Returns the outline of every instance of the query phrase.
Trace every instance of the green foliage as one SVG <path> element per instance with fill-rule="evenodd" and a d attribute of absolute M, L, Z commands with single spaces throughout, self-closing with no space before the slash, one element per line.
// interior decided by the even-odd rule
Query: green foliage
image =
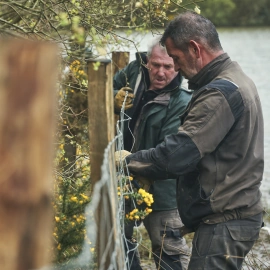
<path fill-rule="evenodd" d="M 257 26 L 270 25 L 270 1 L 266 0 L 259 0 L 255 1 L 251 0 L 206 0 L 200 4 L 200 6 L 202 11 L 202 15 L 210 19 L 217 27 L 226 26 Z"/>
<path fill-rule="evenodd" d="M 84 211 L 85 207 L 90 200 L 89 196 L 85 194 L 89 189 L 90 182 L 89 181 L 89 162 L 82 156 L 78 155 L 75 164 L 72 161 L 70 164 L 65 156 L 65 152 L 61 149 L 63 146 L 61 143 L 56 160 L 58 167 L 55 177 L 55 183 L 54 187 L 55 197 L 53 204 L 55 215 L 55 225 L 53 235 L 55 242 L 54 248 L 55 260 L 58 262 L 62 262 L 78 254 L 81 250 L 83 242 L 85 238 L 85 220 Z M 69 170 L 68 170 L 60 165 L 62 163 L 70 165 Z"/>
<path fill-rule="evenodd" d="M 88 195 L 90 190 L 90 166 L 88 152 L 87 108 L 87 76 L 79 60 L 74 60 L 68 67 L 68 72 L 64 75 L 61 88 L 59 90 L 59 97 L 60 111 L 58 125 L 59 129 L 57 135 L 58 148 L 56 152 L 56 157 L 55 162 L 57 169 L 55 175 L 55 184 L 54 188 L 55 198 L 54 202 L 55 218 L 55 226 L 53 234 L 55 240 L 54 251 L 56 263 L 67 261 L 80 253 L 85 236 L 85 221 L 84 212 L 86 204 L 91 200 Z"/>
<path fill-rule="evenodd" d="M 270 13 L 270 5 L 268 0 L 250 1 L 252 0 L 238 1 L 234 0 L 235 4 L 236 4 L 236 8 L 231 19 L 231 21 L 232 25 L 241 26 L 249 26 L 266 25 L 270 25 L 269 17 Z"/>
<path fill-rule="evenodd" d="M 232 14 L 236 7 L 236 6 L 233 0 L 208 0 L 204 3 L 201 3 L 202 11 L 202 15 L 203 15 L 208 18 L 212 21 L 217 25 L 222 26 L 226 26 L 228 23 L 228 19 L 230 15 L 231 14 Z"/>

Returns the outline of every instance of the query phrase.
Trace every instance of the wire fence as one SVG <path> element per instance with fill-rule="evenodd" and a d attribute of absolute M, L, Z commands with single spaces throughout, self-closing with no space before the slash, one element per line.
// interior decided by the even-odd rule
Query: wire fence
<path fill-rule="evenodd" d="M 126 196 L 134 192 L 124 158 L 120 156 L 120 160 L 115 167 L 114 156 L 116 151 L 124 150 L 123 137 L 124 122 L 132 120 L 124 112 L 125 103 L 128 92 L 127 93 L 116 126 L 116 134 L 114 138 L 108 145 L 104 151 L 103 162 L 101 168 L 101 179 L 95 184 L 92 195 L 91 202 L 85 207 L 86 227 L 86 236 L 83 245 L 82 251 L 78 257 L 64 264 L 55 266 L 46 266 L 41 270 L 49 270 L 53 269 L 62 270 L 74 269 L 79 270 L 87 269 L 114 270 L 118 269 L 125 270 L 130 269 L 130 263 L 128 259 L 128 253 L 135 251 L 124 247 L 128 247 L 125 235 L 125 226 L 126 222 L 125 213 L 125 204 Z M 99 263 L 97 263 L 97 253 L 93 251 L 93 246 L 104 246 Z M 137 245 L 133 248 L 138 249 L 139 244 L 142 240 L 142 236 L 138 230 L 136 237 Z M 135 200 L 131 198 L 131 203 L 135 209 L 136 205 Z M 98 225 L 101 233 L 98 238 L 97 231 Z M 97 225 L 96 218 L 97 214 L 99 217 L 99 222 Z M 112 224 L 112 219 L 116 222 Z M 105 264 L 109 261 L 109 265 Z"/>
<path fill-rule="evenodd" d="M 88 269 L 111 270 L 130 270 L 132 258 L 128 255 L 138 253 L 139 246 L 147 249 L 143 243 L 143 237 L 139 229 L 133 234 L 134 244 L 131 249 L 125 234 L 125 227 L 127 223 L 127 216 L 126 201 L 128 196 L 130 201 L 131 209 L 137 209 L 138 205 L 135 198 L 129 196 L 137 192 L 133 187 L 132 178 L 128 171 L 124 157 L 120 156 L 119 161 L 115 166 L 115 152 L 124 150 L 123 134 L 124 128 L 124 124 L 128 125 L 131 119 L 124 112 L 125 103 L 128 92 L 126 92 L 126 96 L 116 126 L 116 134 L 113 140 L 107 146 L 104 152 L 103 162 L 101 168 L 101 179 L 95 184 L 91 201 L 87 206 L 85 210 L 86 222 L 86 235 L 81 254 L 76 258 L 63 265 L 45 267 L 40 270 L 84 270 Z M 262 231 L 263 236 L 258 240 L 253 249 L 247 257 L 242 268 L 246 270 L 253 269 L 269 269 L 269 249 L 270 245 L 269 240 L 269 232 Z M 99 263 L 97 260 L 97 253 L 92 250 L 94 246 L 104 246 Z M 140 219 L 135 218 L 134 223 L 135 228 L 140 225 Z M 101 233 L 98 238 L 97 231 L 98 225 Z M 99 215 L 99 223 L 96 222 L 96 215 Z M 112 219 L 116 221 L 112 224 Z M 135 142 L 134 135 L 132 140 Z M 165 269 L 161 267 L 158 269 Z"/>

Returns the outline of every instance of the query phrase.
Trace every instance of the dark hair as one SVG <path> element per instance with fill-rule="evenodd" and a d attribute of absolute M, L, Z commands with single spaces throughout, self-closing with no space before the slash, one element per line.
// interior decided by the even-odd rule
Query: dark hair
<path fill-rule="evenodd" d="M 193 40 L 201 44 L 202 44 L 210 50 L 215 51 L 222 50 L 222 48 L 217 31 L 214 25 L 211 21 L 204 17 L 194 12 L 188 11 L 180 14 L 171 21 L 166 28 L 161 38 L 161 43 L 163 46 L 168 38 L 171 38 L 175 46 L 183 51 L 188 51 L 188 45 L 190 40 Z"/>

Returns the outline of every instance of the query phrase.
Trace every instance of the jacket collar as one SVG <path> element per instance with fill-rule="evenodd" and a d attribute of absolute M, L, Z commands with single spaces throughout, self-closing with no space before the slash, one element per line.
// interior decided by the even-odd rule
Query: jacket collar
<path fill-rule="evenodd" d="M 180 76 L 177 75 L 171 82 L 162 89 L 158 90 L 152 90 L 150 91 L 155 91 L 155 92 L 160 94 L 166 92 L 170 92 L 176 89 L 179 89 L 181 84 L 181 81 Z"/>
<path fill-rule="evenodd" d="M 136 52 L 135 54 L 136 60 L 139 66 L 141 65 L 143 66 L 147 64 L 147 52 Z"/>
<path fill-rule="evenodd" d="M 188 81 L 189 89 L 196 90 L 209 83 L 218 75 L 227 63 L 227 62 L 231 62 L 230 58 L 227 53 L 223 53 L 205 66 L 192 78 Z"/>

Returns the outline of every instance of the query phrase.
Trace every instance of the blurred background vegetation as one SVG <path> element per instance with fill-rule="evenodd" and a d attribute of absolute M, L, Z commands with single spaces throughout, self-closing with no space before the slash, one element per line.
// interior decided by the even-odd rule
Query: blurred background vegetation
<path fill-rule="evenodd" d="M 249 0 L 205 0 L 204 2 L 200 3 L 201 13 L 203 15 L 210 19 L 218 27 L 236 27 L 265 26 L 270 26 L 270 1 L 266 0 L 259 0 L 255 1 Z"/>
<path fill-rule="evenodd" d="M 199 0 L 195 1 L 187 0 L 136 0 L 33 0 L 6 0 L 0 2 L 0 36 L 53 42 L 59 44 L 61 63 L 59 67 L 58 108 L 58 123 L 55 135 L 55 163 L 53 195 L 52 202 L 54 209 L 55 228 L 52 236 L 54 240 L 53 254 L 55 263 L 62 263 L 77 255 L 81 250 L 85 234 L 85 227 L 84 208 L 91 200 L 91 164 L 88 153 L 89 144 L 87 118 L 88 114 L 86 60 L 98 56 L 98 51 L 110 43 L 112 52 L 117 45 L 136 46 L 133 41 L 121 36 L 121 31 L 126 34 L 136 31 L 149 31 L 156 32 L 163 28 L 170 19 L 180 12 L 187 9 L 194 10 L 211 19 L 217 27 L 270 26 L 270 0 Z"/>

